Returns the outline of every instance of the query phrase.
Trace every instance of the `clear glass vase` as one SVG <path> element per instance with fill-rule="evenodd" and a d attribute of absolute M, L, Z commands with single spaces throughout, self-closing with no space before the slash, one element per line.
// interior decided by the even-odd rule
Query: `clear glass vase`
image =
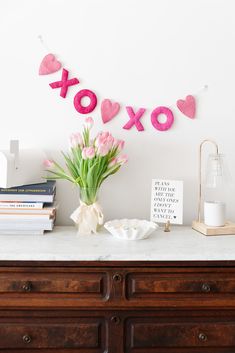
<path fill-rule="evenodd" d="M 93 233 L 97 233 L 98 229 L 103 223 L 103 213 L 97 199 L 99 189 L 95 188 L 80 188 L 80 206 L 72 213 L 71 218 L 77 226 L 79 235 L 88 235 Z"/>
<path fill-rule="evenodd" d="M 96 202 L 97 201 L 98 193 L 99 190 L 96 188 L 80 188 L 80 201 L 81 201 L 87 205 L 90 205 Z"/>

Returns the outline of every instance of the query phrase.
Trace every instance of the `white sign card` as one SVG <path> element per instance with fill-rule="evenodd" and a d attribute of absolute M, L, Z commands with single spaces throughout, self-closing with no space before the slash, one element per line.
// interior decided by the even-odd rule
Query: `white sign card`
<path fill-rule="evenodd" d="M 153 179 L 152 182 L 151 208 L 151 221 L 165 223 L 169 220 L 171 224 L 183 224 L 183 181 L 169 180 L 165 180 Z"/>

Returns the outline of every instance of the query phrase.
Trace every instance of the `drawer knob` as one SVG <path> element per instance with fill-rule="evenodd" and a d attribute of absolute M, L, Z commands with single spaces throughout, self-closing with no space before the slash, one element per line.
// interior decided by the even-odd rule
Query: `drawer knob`
<path fill-rule="evenodd" d="M 30 282 L 25 282 L 22 287 L 23 291 L 28 292 L 30 292 L 32 289 L 32 283 Z"/>
<path fill-rule="evenodd" d="M 120 321 L 120 317 L 116 316 L 112 316 L 111 318 L 111 322 L 112 322 L 117 325 L 119 324 L 121 320 Z"/>
<path fill-rule="evenodd" d="M 204 284 L 203 283 L 201 288 L 203 292 L 208 292 L 206 293 L 210 292 L 211 289 L 209 284 L 205 283 Z"/>
<path fill-rule="evenodd" d="M 29 344 L 31 341 L 31 337 L 28 335 L 24 335 L 23 338 L 23 342 Z"/>
<path fill-rule="evenodd" d="M 113 277 L 113 281 L 117 282 L 121 282 L 122 280 L 122 275 L 117 273 L 118 274 L 114 274 Z"/>
<path fill-rule="evenodd" d="M 207 336 L 203 333 L 199 333 L 198 337 L 200 341 L 207 341 Z"/>

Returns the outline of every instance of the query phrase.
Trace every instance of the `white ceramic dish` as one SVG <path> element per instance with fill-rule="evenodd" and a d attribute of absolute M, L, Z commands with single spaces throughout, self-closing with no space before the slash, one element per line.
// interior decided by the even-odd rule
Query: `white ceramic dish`
<path fill-rule="evenodd" d="M 119 220 L 115 220 L 109 221 L 104 224 L 105 229 L 106 229 L 114 236 L 120 239 L 127 240 L 138 240 L 145 239 L 154 231 L 159 227 L 156 223 L 145 220 L 131 219 L 121 219 Z"/>

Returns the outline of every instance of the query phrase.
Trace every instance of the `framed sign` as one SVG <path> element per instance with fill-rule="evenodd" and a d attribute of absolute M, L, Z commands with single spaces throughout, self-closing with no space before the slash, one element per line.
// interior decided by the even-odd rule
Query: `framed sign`
<path fill-rule="evenodd" d="M 171 224 L 183 224 L 183 181 L 169 180 L 153 179 L 152 182 L 151 207 L 151 221 L 162 223 L 165 223 L 169 220 Z"/>

